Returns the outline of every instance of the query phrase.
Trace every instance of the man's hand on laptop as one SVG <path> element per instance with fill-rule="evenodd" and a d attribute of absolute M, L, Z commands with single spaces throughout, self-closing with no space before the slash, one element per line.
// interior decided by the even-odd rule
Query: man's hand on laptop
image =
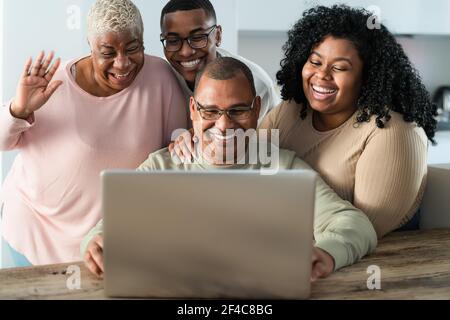
<path fill-rule="evenodd" d="M 334 269 L 334 260 L 332 256 L 323 250 L 316 247 L 313 247 L 312 267 L 311 280 L 313 283 L 319 279 L 328 277 L 332 273 Z"/>
<path fill-rule="evenodd" d="M 103 254 L 103 234 L 98 234 L 89 242 L 84 258 L 85 263 L 88 269 L 98 277 L 102 278 L 104 273 Z"/>

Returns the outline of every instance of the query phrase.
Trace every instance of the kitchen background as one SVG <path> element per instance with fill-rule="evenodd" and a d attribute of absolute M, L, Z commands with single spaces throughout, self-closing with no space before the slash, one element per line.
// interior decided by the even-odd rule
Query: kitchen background
<path fill-rule="evenodd" d="M 450 0 L 349 0 L 345 1 L 291 0 L 264 1 L 258 0 L 212 0 L 218 14 L 218 22 L 224 27 L 224 36 L 223 47 L 258 63 L 274 78 L 282 56 L 282 46 L 287 39 L 286 32 L 298 19 L 306 8 L 319 4 L 328 5 L 340 3 L 378 10 L 382 21 L 393 31 L 420 73 L 431 95 L 441 86 L 450 86 Z M 0 101 L 6 101 L 14 95 L 16 84 L 27 56 L 36 56 L 41 49 L 49 50 L 54 49 L 62 59 L 66 60 L 89 54 L 89 49 L 86 38 L 86 15 L 94 0 L 47 0 L 41 1 L 19 0 L 0 0 Z M 160 12 L 167 0 L 134 0 L 142 13 L 145 25 L 146 53 L 163 56 L 162 48 L 159 39 L 160 30 L 159 25 Z M 438 146 L 429 148 L 429 163 L 450 163 L 450 131 L 440 131 L 437 136 Z M 0 182 L 4 179 L 16 154 L 15 152 L 0 153 Z"/>

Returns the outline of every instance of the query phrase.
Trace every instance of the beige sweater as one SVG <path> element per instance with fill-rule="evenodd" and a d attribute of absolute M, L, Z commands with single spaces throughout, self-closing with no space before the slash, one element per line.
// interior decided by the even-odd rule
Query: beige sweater
<path fill-rule="evenodd" d="M 338 128 L 327 132 L 319 132 L 312 125 L 312 110 L 308 110 L 308 116 L 304 121 L 300 117 L 301 106 L 293 102 L 282 102 L 280 106 L 272 110 L 262 123 L 259 129 L 279 129 L 280 137 L 280 147 L 295 151 L 296 155 L 308 163 L 342 198 L 351 202 L 368 216 L 380 238 L 408 222 L 418 209 L 424 192 L 427 170 L 427 138 L 425 132 L 415 124 L 405 122 L 401 114 L 391 111 L 392 118 L 383 129 L 377 128 L 374 116 L 370 122 L 358 124 L 354 116 Z"/>
<path fill-rule="evenodd" d="M 376 233 L 372 225 L 366 216 L 347 201 L 340 199 L 336 193 L 319 177 L 316 184 L 314 230 L 315 246 L 329 253 L 335 261 L 335 270 L 353 264 L 369 253 L 375 250 L 377 243 Z M 247 165 L 216 166 L 204 164 L 176 164 L 172 159 L 168 150 L 164 149 L 150 155 L 149 157 L 137 170 L 142 172 L 151 171 L 168 170 L 191 171 L 239 169 L 244 170 L 259 170 L 262 166 L 257 164 Z M 287 150 L 280 150 L 279 159 L 279 169 L 289 169 L 312 170 L 305 162 L 295 157 L 295 153 Z M 83 257 L 89 243 L 97 234 L 103 233 L 103 219 L 95 226 L 84 239 L 80 248 Z"/>

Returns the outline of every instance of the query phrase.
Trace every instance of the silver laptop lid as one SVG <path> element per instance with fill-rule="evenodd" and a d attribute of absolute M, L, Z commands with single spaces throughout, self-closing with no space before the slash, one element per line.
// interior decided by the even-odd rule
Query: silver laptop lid
<path fill-rule="evenodd" d="M 281 298 L 300 299 L 308 297 L 310 290 L 310 281 L 315 189 L 315 176 L 314 172 L 289 170 L 270 176 L 260 175 L 258 171 L 181 172 L 162 172 L 146 173 L 109 171 L 102 174 L 105 248 L 105 291 L 108 296 L 124 297 L 175 298 Z"/>

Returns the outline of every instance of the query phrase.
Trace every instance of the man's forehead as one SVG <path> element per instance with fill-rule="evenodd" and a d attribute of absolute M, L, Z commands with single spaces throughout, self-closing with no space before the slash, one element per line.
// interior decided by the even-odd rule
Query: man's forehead
<path fill-rule="evenodd" d="M 214 20 L 211 16 L 210 18 L 203 9 L 194 9 L 196 10 L 178 11 L 169 13 L 164 16 L 162 27 L 162 31 L 166 32 L 175 33 L 183 33 L 187 34 L 201 30 L 205 30 L 211 27 L 214 24 Z"/>
<path fill-rule="evenodd" d="M 195 93 L 195 97 L 199 102 L 207 105 L 211 105 L 223 107 L 229 107 L 238 104 L 248 104 L 253 97 L 252 93 L 245 76 L 239 75 L 227 80 L 218 80 L 212 79 L 205 75 L 204 75 L 200 81 L 200 82 Z"/>

